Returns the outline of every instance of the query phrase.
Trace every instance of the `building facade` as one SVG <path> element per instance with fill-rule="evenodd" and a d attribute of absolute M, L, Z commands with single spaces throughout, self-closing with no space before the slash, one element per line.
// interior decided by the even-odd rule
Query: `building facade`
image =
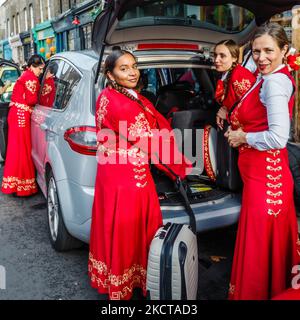
<path fill-rule="evenodd" d="M 56 35 L 56 40 L 58 52 L 73 50 L 91 49 L 91 41 L 92 27 L 94 19 L 97 14 L 101 8 L 101 1 L 95 0 L 90 1 L 86 1 L 78 5 L 73 7 L 69 10 L 52 20 L 52 25 Z"/>
<path fill-rule="evenodd" d="M 56 52 L 67 50 L 76 50 L 85 48 L 90 46 L 89 41 L 93 21 L 92 17 L 92 13 L 97 10 L 101 1 L 87 0 L 7 0 L 0 7 L 0 57 L 23 64 L 31 54 L 38 53 L 47 58 Z M 68 32 L 63 31 L 59 36 L 52 26 L 57 26 L 57 23 L 52 24 L 53 21 L 59 21 L 60 27 L 64 24 L 68 25 Z M 80 25 L 76 25 L 72 23 L 76 17 L 81 18 Z M 85 11 L 92 12 L 87 15 Z"/>

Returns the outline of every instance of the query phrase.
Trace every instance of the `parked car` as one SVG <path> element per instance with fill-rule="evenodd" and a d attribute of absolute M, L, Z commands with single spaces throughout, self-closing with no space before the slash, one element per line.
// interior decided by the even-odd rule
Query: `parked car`
<path fill-rule="evenodd" d="M 21 73 L 20 69 L 19 69 L 18 65 L 5 59 L 0 59 L 0 78 L 4 84 L 7 80 L 11 82 L 11 85 L 7 88 L 6 92 L 0 95 L 0 163 L 4 161 L 6 153 L 7 139 L 7 122 L 8 108 L 13 88 L 16 81 Z"/>
<path fill-rule="evenodd" d="M 84 242 L 89 243 L 89 237 L 96 171 L 96 152 L 95 103 L 97 97 L 107 83 L 98 60 L 102 62 L 115 45 L 130 50 L 137 56 L 140 69 L 145 80 L 142 94 L 149 97 L 161 113 L 168 118 L 173 127 L 181 130 L 190 129 L 189 133 L 193 138 L 192 148 L 197 164 L 189 181 L 192 192 L 190 199 L 196 218 L 197 231 L 200 232 L 234 224 L 238 220 L 241 199 L 240 190 L 231 190 L 215 182 L 212 176 L 218 174 L 217 161 L 222 155 L 217 149 L 217 136 L 214 122 L 216 109 L 213 99 L 215 84 L 215 76 L 210 55 L 215 44 L 223 39 L 232 38 L 241 45 L 249 40 L 258 23 L 265 21 L 272 15 L 290 7 L 297 1 L 286 1 L 284 5 L 278 5 L 276 0 L 261 5 L 256 1 L 243 1 L 244 8 L 221 1 L 215 2 L 222 5 L 212 6 L 215 1 L 210 1 L 208 6 L 200 6 L 209 2 L 200 0 L 144 1 L 129 0 L 129 1 L 108 1 L 105 9 L 95 21 L 92 35 L 93 51 L 71 52 L 60 53 L 51 57 L 42 81 L 39 102 L 32 115 L 32 155 L 37 171 L 37 181 L 47 201 L 47 210 L 50 239 L 54 249 L 61 251 L 73 248 Z M 164 222 L 188 223 L 188 218 L 181 199 L 171 181 L 153 168 L 153 174 L 161 204 Z M 46 73 L 51 68 L 56 72 L 51 86 L 46 79 Z M 44 103 L 44 95 L 55 94 L 51 104 Z M 178 108 L 176 112 L 170 112 L 175 101 Z M 193 81 L 187 81 L 191 75 Z M 231 177 L 230 169 L 227 174 Z"/>
<path fill-rule="evenodd" d="M 19 70 L 14 66 L 6 65 L 5 64 L 0 67 L 0 78 L 3 84 L 4 82 L 4 84 L 8 81 L 12 82 L 11 83 L 10 85 L 2 95 L 1 94 L 0 100 L 5 103 L 6 102 L 10 102 L 11 97 L 14 85 L 18 78 L 20 74 Z"/>

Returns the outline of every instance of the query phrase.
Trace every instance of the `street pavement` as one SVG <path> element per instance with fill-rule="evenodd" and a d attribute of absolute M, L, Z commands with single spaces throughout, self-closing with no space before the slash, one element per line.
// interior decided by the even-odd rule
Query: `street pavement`
<path fill-rule="evenodd" d="M 95 300 L 104 299 L 90 286 L 87 273 L 88 245 L 84 245 L 83 248 L 62 253 L 58 253 L 51 247 L 48 235 L 46 211 L 46 202 L 41 192 L 34 196 L 21 198 L 0 193 L 0 272 L 5 267 L 6 275 L 6 286 L 0 285 L 0 300 L 59 300 Z M 232 261 L 232 257 L 236 232 L 236 226 L 198 235 L 198 243 L 200 259 L 198 296 L 198 300 L 222 300 L 226 299 Z M 0 169 L 0 177 L 2 181 L 2 169 Z"/>

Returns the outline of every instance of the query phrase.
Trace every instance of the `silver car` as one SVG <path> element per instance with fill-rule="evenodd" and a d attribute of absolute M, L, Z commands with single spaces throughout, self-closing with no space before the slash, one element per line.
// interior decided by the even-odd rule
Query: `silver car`
<path fill-rule="evenodd" d="M 215 87 L 215 75 L 212 65 L 211 54 L 214 44 L 223 39 L 231 38 L 242 44 L 247 42 L 256 26 L 256 21 L 261 22 L 276 13 L 293 5 L 292 1 L 284 8 L 277 8 L 270 5 L 270 11 L 260 12 L 259 20 L 255 21 L 255 15 L 248 10 L 231 4 L 216 6 L 199 6 L 202 1 L 172 1 L 129 1 L 109 2 L 106 8 L 95 21 L 93 32 L 93 51 L 59 53 L 53 56 L 49 62 L 42 81 L 39 103 L 32 114 L 32 157 L 37 170 L 37 181 L 47 201 L 47 211 L 51 243 L 56 250 L 61 251 L 79 246 L 83 242 L 89 243 L 89 237 L 96 171 L 97 166 L 96 157 L 95 103 L 97 97 L 107 83 L 98 60 L 103 61 L 114 45 L 132 51 L 137 57 L 143 80 L 143 87 L 141 92 L 153 102 L 158 110 L 179 130 L 189 129 L 186 139 L 192 142 L 193 158 L 197 162 L 192 174 L 189 178 L 190 199 L 196 218 L 197 231 L 200 232 L 234 224 L 238 219 L 240 208 L 240 193 L 239 178 L 236 174 L 236 163 L 228 160 L 225 155 L 230 153 L 215 128 L 216 107 L 213 98 Z M 170 180 L 153 168 L 153 174 L 161 204 L 164 222 L 189 223 L 182 200 Z M 246 6 L 254 12 L 256 8 L 250 0 Z M 181 148 L 187 143 L 184 138 Z"/>

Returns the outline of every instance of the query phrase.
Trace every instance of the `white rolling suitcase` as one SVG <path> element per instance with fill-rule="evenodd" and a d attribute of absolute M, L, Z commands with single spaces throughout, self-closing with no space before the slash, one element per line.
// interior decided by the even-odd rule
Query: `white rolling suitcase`
<path fill-rule="evenodd" d="M 190 217 L 190 226 L 181 224 L 172 223 L 168 223 L 157 231 L 151 243 L 148 259 L 147 274 L 147 289 L 148 299 L 153 300 L 195 300 L 197 296 L 198 280 L 198 255 L 195 218 L 184 188 L 181 181 L 177 178 L 177 183 L 180 192 L 184 199 L 187 211 Z"/>

